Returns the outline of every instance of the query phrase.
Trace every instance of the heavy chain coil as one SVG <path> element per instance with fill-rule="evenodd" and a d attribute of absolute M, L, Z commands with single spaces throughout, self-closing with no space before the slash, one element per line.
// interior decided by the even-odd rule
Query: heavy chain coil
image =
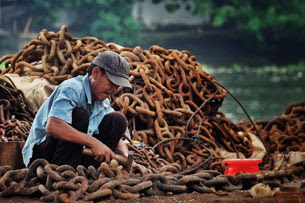
<path fill-rule="evenodd" d="M 30 165 L 29 170 L 25 169 L 12 170 L 10 167 L 0 166 L 0 197 L 8 197 L 18 195 L 39 195 L 42 202 L 68 202 L 75 201 L 94 202 L 113 197 L 119 199 L 128 199 L 137 198 L 143 196 L 174 194 L 196 191 L 202 193 L 214 193 L 218 195 L 226 195 L 230 192 L 238 190 L 247 190 L 258 183 L 262 183 L 271 187 L 279 187 L 283 184 L 293 180 L 297 181 L 304 176 L 304 166 L 300 165 L 293 166 L 284 170 L 271 171 L 256 173 L 239 173 L 235 177 L 228 175 L 224 175 L 215 170 L 204 170 L 186 175 L 177 174 L 168 171 L 156 174 L 148 174 L 141 177 L 136 174 L 128 174 L 126 170 L 114 160 L 109 163 L 103 162 L 97 169 L 92 166 L 86 167 L 80 165 L 75 169 L 67 165 L 58 166 L 53 164 L 49 164 L 46 160 L 41 159 L 37 159 Z"/>

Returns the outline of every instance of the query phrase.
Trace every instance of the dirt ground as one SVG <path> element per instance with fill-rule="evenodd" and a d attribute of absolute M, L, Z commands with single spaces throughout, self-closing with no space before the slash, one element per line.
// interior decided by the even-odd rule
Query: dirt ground
<path fill-rule="evenodd" d="M 195 192 L 190 193 L 186 193 L 175 195 L 163 196 L 159 196 L 143 197 L 135 199 L 130 200 L 112 199 L 107 199 L 99 202 L 106 203 L 110 202 L 115 203 L 127 203 L 125 202 L 132 203 L 194 203 L 201 202 L 214 203 L 221 202 L 238 203 L 242 202 L 251 203 L 300 203 L 305 202 L 305 196 L 302 191 L 294 191 L 280 192 L 276 194 L 272 197 L 265 197 L 255 198 L 251 197 L 248 191 L 239 191 L 235 192 L 228 193 L 230 194 L 226 196 L 221 196 L 214 194 L 203 194 Z M 40 203 L 39 198 L 19 197 L 4 198 L 0 198 L 0 203 Z"/>

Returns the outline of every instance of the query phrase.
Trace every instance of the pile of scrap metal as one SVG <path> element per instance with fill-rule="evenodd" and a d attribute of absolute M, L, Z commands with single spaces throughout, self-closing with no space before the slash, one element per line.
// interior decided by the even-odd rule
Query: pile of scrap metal
<path fill-rule="evenodd" d="M 290 191 L 298 189 L 304 190 L 305 184 L 300 179 L 305 176 L 304 169 L 304 164 L 293 165 L 289 169 L 285 169 L 256 173 L 240 173 L 235 176 L 226 175 L 214 170 L 203 170 L 188 175 L 176 174 L 168 172 L 161 172 L 157 174 L 147 174 L 143 176 L 139 174 L 129 174 L 118 161 L 113 160 L 108 163 L 104 162 L 97 168 L 91 166 L 85 167 L 79 164 L 76 169 L 68 165 L 56 166 L 43 159 L 37 159 L 30 165 L 29 169 L 19 169 L 13 170 L 8 166 L 0 166 L 0 197 L 23 196 L 40 197 L 40 201 L 45 202 L 70 202 L 74 201 L 89 202 L 98 202 L 104 200 L 109 200 L 114 198 L 121 199 L 131 199 L 146 196 L 167 195 L 174 194 L 189 193 L 195 191 L 201 193 L 213 193 L 217 195 L 227 195 L 232 191 L 251 190 L 251 195 L 259 197 L 274 195 L 276 191 L 279 195 L 281 192 L 280 188 L 284 183 L 294 182 L 294 187 L 290 187 Z M 260 186 L 267 187 L 272 193 L 262 193 L 257 187 Z"/>
<path fill-rule="evenodd" d="M 121 88 L 113 98 L 112 106 L 127 116 L 132 140 L 139 140 L 166 161 L 159 161 L 156 165 L 160 167 L 170 164 L 179 165 L 178 171 L 189 170 L 204 162 L 205 169 L 213 169 L 223 172 L 224 166 L 219 151 L 220 147 L 228 151 L 243 155 L 243 157 L 251 157 L 254 148 L 249 134 L 240 127 L 227 119 L 223 113 L 218 110 L 226 96 L 226 91 L 215 83 L 214 78 L 203 70 L 200 63 L 196 62 L 196 58 L 187 51 L 167 50 L 158 46 L 153 46 L 148 50 L 143 50 L 139 47 L 131 48 L 125 48 L 112 43 L 107 44 L 100 40 L 92 37 L 79 38 L 71 36 L 66 29 L 63 25 L 58 33 L 51 32 L 43 29 L 35 40 L 30 41 L 16 55 L 5 55 L 0 60 L 1 64 L 5 60 L 5 70 L 0 74 L 17 74 L 21 76 L 36 76 L 45 78 L 51 83 L 56 85 L 69 78 L 79 75 L 84 75 L 94 57 L 104 50 L 112 50 L 122 55 L 130 63 L 130 80 L 133 85 L 133 89 Z M 207 164 L 207 160 L 214 163 Z"/>
<path fill-rule="evenodd" d="M 305 101 L 298 101 L 292 103 L 287 106 L 282 115 L 274 118 L 270 121 L 260 120 L 254 122 L 260 133 L 268 148 L 272 154 L 287 154 L 293 151 L 298 152 L 305 152 Z M 250 122 L 246 121 L 242 121 L 236 124 L 241 126 L 247 131 L 251 133 L 255 133 L 254 127 Z M 268 165 L 270 166 L 270 162 Z"/>
<path fill-rule="evenodd" d="M 54 85 L 45 96 L 51 93 L 52 88 L 67 79 L 79 75 L 84 75 L 94 57 L 103 51 L 110 50 L 117 52 L 127 60 L 130 66 L 130 81 L 133 88 L 131 89 L 121 87 L 112 99 L 112 107 L 125 114 L 128 120 L 128 126 L 131 136 L 125 138 L 130 141 L 129 148 L 133 153 L 134 160 L 155 172 L 142 177 L 136 172 L 130 175 L 124 166 L 113 163 L 102 163 L 98 169 L 91 167 L 86 168 L 80 165 L 75 169 L 68 166 L 57 166 L 40 159 L 32 163 L 28 171 L 24 169 L 13 170 L 9 167 L 0 167 L 0 196 L 25 195 L 37 194 L 42 196 L 40 201 L 68 201 L 72 200 L 97 201 L 110 196 L 123 199 L 134 198 L 145 195 L 157 195 L 188 192 L 195 191 L 204 193 L 213 192 L 220 195 L 224 195 L 231 191 L 247 189 L 258 183 L 268 184 L 272 187 L 277 187 L 281 184 L 304 177 L 304 160 L 299 161 L 282 167 L 268 173 L 269 168 L 265 167 L 266 171 L 254 174 L 241 173 L 235 177 L 223 175 L 225 167 L 222 161 L 227 156 L 234 154 L 236 158 L 264 158 L 267 152 L 273 153 L 277 150 L 285 152 L 287 144 L 292 145 L 291 150 L 305 150 L 302 144 L 305 131 L 304 118 L 304 101 L 289 105 L 282 117 L 269 123 L 259 121 L 254 124 L 246 121 L 238 123 L 231 122 L 219 109 L 228 93 L 223 87 L 218 85 L 214 77 L 203 70 L 200 63 L 196 62 L 196 58 L 187 51 L 167 50 L 158 46 L 153 46 L 145 51 L 141 47 L 129 48 L 122 47 L 113 43 L 106 43 L 96 38 L 91 37 L 79 38 L 71 36 L 63 25 L 58 33 L 51 32 L 43 29 L 35 40 L 30 41 L 16 55 L 5 55 L 0 59 L 0 63 L 5 62 L 5 69 L 0 74 L 12 78 L 16 74 L 21 77 L 30 77 L 41 78 Z M 0 107 L 10 110 L 2 120 L 17 119 L 17 112 L 13 118 L 13 110 L 1 103 Z M 276 158 L 269 157 L 263 161 L 266 167 L 270 162 Z M 135 145 L 134 141 L 142 142 L 142 146 Z M 269 151 L 265 149 L 265 144 L 261 142 L 266 141 Z M 32 119 L 34 114 L 30 114 L 26 119 Z M 259 139 L 259 131 L 263 138 Z M 27 98 L 30 103 L 34 100 Z M 22 97 L 13 96 L 17 99 Z M 261 154 L 257 153 L 260 148 Z M 25 106 L 21 105 L 24 111 Z"/>
<path fill-rule="evenodd" d="M 0 142 L 19 141 L 24 141 L 27 139 L 28 135 L 33 119 L 35 115 L 29 106 L 23 92 L 17 89 L 16 88 L 10 79 L 2 76 L 0 79 Z"/>

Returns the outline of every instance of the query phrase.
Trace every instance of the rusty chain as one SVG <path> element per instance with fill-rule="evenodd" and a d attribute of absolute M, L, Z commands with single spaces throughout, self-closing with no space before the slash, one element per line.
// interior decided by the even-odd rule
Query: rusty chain
<path fill-rule="evenodd" d="M 129 122 L 128 126 L 133 139 L 143 142 L 146 146 L 151 147 L 164 140 L 170 138 L 196 136 L 209 150 L 213 151 L 214 157 L 219 157 L 217 142 L 221 143 L 227 151 L 239 151 L 248 157 L 252 154 L 252 144 L 250 139 L 248 143 L 240 142 L 248 133 L 240 135 L 236 132 L 244 129 L 236 128 L 232 122 L 225 118 L 224 114 L 218 111 L 226 96 L 226 91 L 215 84 L 214 77 L 202 70 L 201 64 L 196 61 L 196 57 L 191 55 L 188 51 L 168 50 L 155 45 L 148 50 L 144 50 L 138 46 L 134 48 L 122 48 L 112 43 L 106 44 L 102 41 L 92 37 L 79 38 L 71 36 L 68 32 L 66 26 L 62 26 L 58 33 L 50 32 L 43 28 L 36 39 L 29 42 L 16 55 L 6 55 L 1 58 L 0 63 L 5 60 L 5 70 L 0 74 L 11 73 L 16 73 L 20 75 L 36 75 L 47 78 L 52 84 L 59 84 L 64 80 L 79 75 L 84 75 L 93 58 L 103 51 L 112 50 L 122 55 L 128 62 L 130 66 L 130 80 L 133 84 L 133 90 L 122 88 L 113 97 L 112 106 L 126 115 Z M 162 145 L 159 145 L 155 152 L 168 163 L 175 164 L 184 162 L 183 170 L 189 169 L 208 158 L 205 148 L 197 143 L 195 151 L 187 142 L 177 139 Z M 224 165 L 211 165 L 220 171 L 224 171 Z M 216 121 L 210 119 L 203 121 L 204 116 L 215 117 Z M 237 139 L 228 140 L 232 136 Z M 187 154 L 185 158 L 181 157 Z"/>
<path fill-rule="evenodd" d="M 280 170 L 255 173 L 239 173 L 234 177 L 229 175 L 225 175 L 215 170 L 204 170 L 186 175 L 176 173 L 169 168 L 161 173 L 157 174 L 148 174 L 141 177 L 139 174 L 128 174 L 127 170 L 115 160 L 111 160 L 109 163 L 103 162 L 97 169 L 92 166 L 86 167 L 78 165 L 76 169 L 68 165 L 63 165 L 59 166 L 49 163 L 43 159 L 37 159 L 30 165 L 29 170 L 25 169 L 12 170 L 9 166 L 0 166 L 0 197 L 8 197 L 18 195 L 39 195 L 42 202 L 51 202 L 55 201 L 62 202 L 79 201 L 90 202 L 94 202 L 113 197 L 119 199 L 128 199 L 137 198 L 143 196 L 174 194 L 196 191 L 202 193 L 214 193 L 218 195 L 228 195 L 228 192 L 239 190 L 247 190 L 258 183 L 262 183 L 271 187 L 279 187 L 283 184 L 293 180 L 300 180 L 304 175 L 304 166 L 300 165 L 296 165 L 289 168 Z"/>
<path fill-rule="evenodd" d="M 22 75 L 34 75 L 46 78 L 53 84 L 58 84 L 66 79 L 79 75 L 84 75 L 94 57 L 104 50 L 111 50 L 117 52 L 127 60 L 130 66 L 130 80 L 133 85 L 133 89 L 120 88 L 117 94 L 112 97 L 112 106 L 126 115 L 132 139 L 143 142 L 146 147 L 137 147 L 131 143 L 128 148 L 135 152 L 134 157 L 136 162 L 144 165 L 155 173 L 141 177 L 137 174 L 128 174 L 124 168 L 114 161 L 110 163 L 102 163 L 99 168 L 79 166 L 75 169 L 68 166 L 57 166 L 44 160 L 38 160 L 32 163 L 28 171 L 23 169 L 13 170 L 8 167 L 0 167 L 0 196 L 24 195 L 41 194 L 41 201 L 58 201 L 62 202 L 77 201 L 97 201 L 101 199 L 111 197 L 123 199 L 136 198 L 145 195 L 154 195 L 195 191 L 203 193 L 213 192 L 219 195 L 225 195 L 229 192 L 236 190 L 247 189 L 257 183 L 262 182 L 274 187 L 291 180 L 298 179 L 298 175 L 303 175 L 304 166 L 297 166 L 289 169 L 253 174 L 242 173 L 235 177 L 223 175 L 224 167 L 218 149 L 220 143 L 227 151 L 241 153 L 246 157 L 250 157 L 254 150 L 249 133 L 257 134 L 249 122 L 244 121 L 236 124 L 227 119 L 223 113 L 218 110 L 226 96 L 226 91 L 222 88 L 218 87 L 213 76 L 206 73 L 195 59 L 188 51 L 168 50 L 155 45 L 148 50 L 143 50 L 139 47 L 131 48 L 122 48 L 112 43 L 106 44 L 102 41 L 92 37 L 79 38 L 71 36 L 63 25 L 58 33 L 51 32 L 44 29 L 40 32 L 36 39 L 29 42 L 16 55 L 5 55 L 0 59 L 0 63 L 5 62 L 5 70 L 0 74 L 15 73 Z M 256 121 L 254 126 L 259 128 L 265 142 L 269 144 L 268 149 L 272 152 L 276 151 L 287 152 L 292 150 L 299 151 L 304 151 L 304 122 L 305 102 L 295 102 L 288 106 L 282 116 L 271 121 Z M 25 105 L 20 103 L 24 98 L 21 91 L 6 87 L 0 92 L 20 95 L 14 95 L 14 99 L 3 100 L 1 94 L 0 111 L 0 129 L 2 141 L 15 140 L 17 136 L 26 138 L 34 114 Z M 8 111 L 13 104 L 18 106 Z M 2 138 L 10 134 L 12 138 Z M 1 83 L 1 88 L 6 85 Z"/>
<path fill-rule="evenodd" d="M 292 103 L 287 106 L 282 115 L 274 118 L 270 122 L 261 120 L 254 122 L 268 146 L 271 152 L 280 152 L 287 153 L 291 151 L 298 151 L 305 152 L 305 115 L 304 117 L 305 109 L 305 101 L 298 101 Z M 251 133 L 255 134 L 255 131 L 251 125 L 246 121 L 242 121 L 236 124 L 240 126 Z"/>
<path fill-rule="evenodd" d="M 0 80 L 0 142 L 19 141 L 24 141 L 27 139 L 32 122 L 34 117 L 34 113 L 30 108 L 25 97 L 21 91 L 16 89 L 10 82 L 4 80 Z"/>

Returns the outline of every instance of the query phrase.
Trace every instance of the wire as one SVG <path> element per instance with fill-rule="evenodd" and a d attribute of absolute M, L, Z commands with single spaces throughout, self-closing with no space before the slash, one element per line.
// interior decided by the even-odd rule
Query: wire
<path fill-rule="evenodd" d="M 253 126 L 264 146 L 268 155 L 269 156 L 270 156 L 270 152 L 266 145 L 265 141 L 262 138 L 257 128 L 256 127 L 256 126 L 253 121 L 244 107 L 234 95 L 226 88 L 218 82 L 216 81 L 214 81 L 215 83 L 227 91 L 232 97 L 240 106 L 244 112 L 247 116 L 249 120 Z"/>

